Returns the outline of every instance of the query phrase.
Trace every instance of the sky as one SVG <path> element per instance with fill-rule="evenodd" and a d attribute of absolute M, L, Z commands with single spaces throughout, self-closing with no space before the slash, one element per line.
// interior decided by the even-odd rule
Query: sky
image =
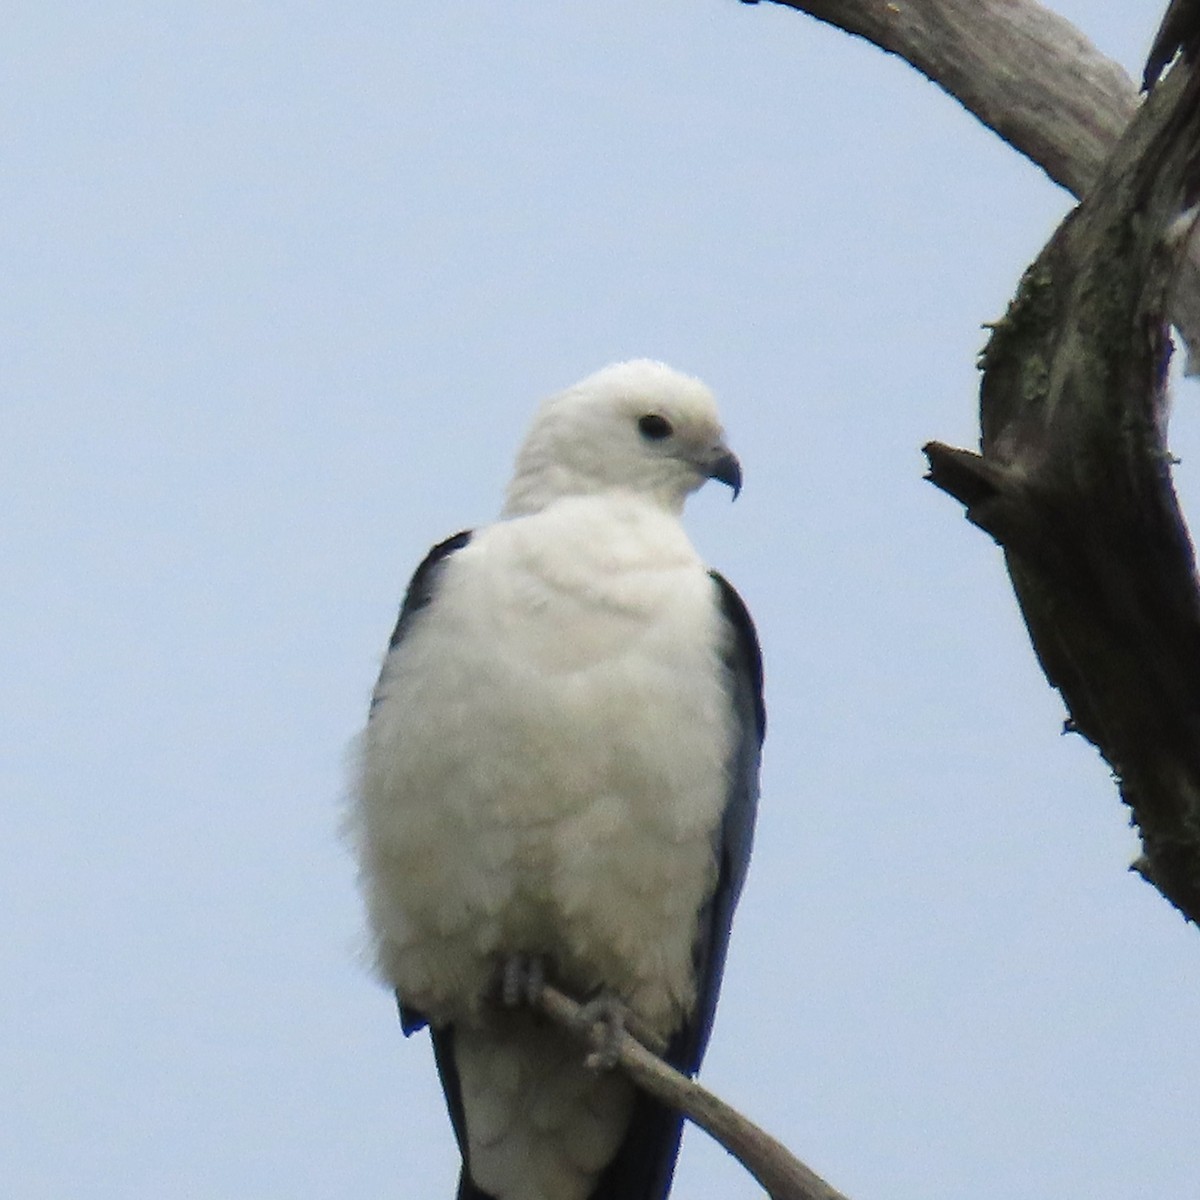
<path fill-rule="evenodd" d="M 741 499 L 707 488 L 689 504 L 689 533 L 750 604 L 765 651 L 770 719 L 757 843 L 703 1079 L 854 1200 L 1038 1200 L 1193 1194 L 1200 1171 L 1200 939 L 1128 866 L 1137 844 L 1104 763 L 1081 739 L 1061 736 L 1063 706 L 1037 670 L 996 547 L 923 479 L 923 442 L 976 443 L 977 352 L 1027 266 L 1072 199 L 906 65 L 790 9 L 720 0 L 400 4 L 17 2 L 6 6 L 0 43 L 0 506 L 0 798 L 0 1189 L 18 1200 L 250 1200 L 452 1196 L 458 1164 L 425 1038 L 402 1039 L 390 997 L 366 970 L 354 866 L 338 832 L 348 760 L 407 578 L 432 542 L 496 515 L 514 451 L 537 401 L 612 360 L 648 354 L 710 383 L 747 476 Z M 1058 8 L 1135 74 L 1159 20 L 1156 3 L 1076 0 Z M 749 1200 L 762 1194 L 736 1163 L 695 1130 L 686 1137 L 674 1194 L 680 1200 Z M 1195 384 L 1181 383 L 1172 437 L 1184 507 L 1200 508 Z"/>

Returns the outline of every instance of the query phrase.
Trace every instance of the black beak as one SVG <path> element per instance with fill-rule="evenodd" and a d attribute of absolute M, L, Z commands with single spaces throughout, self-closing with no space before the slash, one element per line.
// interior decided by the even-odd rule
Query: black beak
<path fill-rule="evenodd" d="M 725 484 L 731 488 L 733 493 L 733 499 L 737 499 L 742 487 L 742 472 L 740 462 L 732 452 L 722 449 L 721 453 L 711 464 L 708 469 L 708 476 Z"/>

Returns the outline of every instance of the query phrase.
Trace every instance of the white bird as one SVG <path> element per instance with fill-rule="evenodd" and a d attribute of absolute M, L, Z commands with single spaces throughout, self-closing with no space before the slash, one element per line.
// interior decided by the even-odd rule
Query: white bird
<path fill-rule="evenodd" d="M 497 975 L 524 965 L 578 997 L 614 1000 L 669 1045 L 665 1057 L 689 1075 L 697 1069 L 710 1032 L 732 916 L 750 854 L 764 722 L 760 655 L 751 619 L 732 586 L 705 567 L 679 523 L 685 498 L 711 477 L 740 490 L 741 468 L 725 443 L 713 397 L 701 383 L 656 362 L 641 360 L 610 366 L 542 404 L 519 453 L 500 521 L 435 546 L 409 586 L 372 701 L 355 796 L 353 826 L 378 971 L 398 997 L 405 1034 L 428 1025 L 463 1164 L 459 1200 L 662 1200 L 670 1186 L 681 1133 L 681 1117 L 636 1091 L 623 1074 L 586 1067 L 577 1043 L 524 1008 L 507 1009 L 497 1000 Z"/>

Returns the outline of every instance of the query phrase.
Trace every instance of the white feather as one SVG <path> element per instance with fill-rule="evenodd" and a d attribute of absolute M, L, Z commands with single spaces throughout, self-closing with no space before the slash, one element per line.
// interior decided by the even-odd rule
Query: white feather
<path fill-rule="evenodd" d="M 364 887 L 381 974 L 406 1002 L 440 1025 L 454 1022 L 473 1177 L 501 1200 L 583 1200 L 622 1137 L 632 1097 L 624 1081 L 584 1070 L 577 1049 L 520 1013 L 500 1018 L 484 1006 L 499 961 L 514 953 L 544 955 L 562 984 L 582 995 L 603 987 L 625 1001 L 647 1025 L 665 1036 L 681 1025 L 695 1000 L 692 956 L 698 916 L 715 885 L 714 837 L 726 801 L 733 721 L 720 658 L 726 634 L 713 582 L 677 520 L 685 495 L 704 481 L 704 463 L 724 447 L 713 401 L 703 386 L 656 363 L 612 367 L 543 406 L 519 458 L 504 520 L 482 530 L 441 565 L 434 602 L 418 613 L 384 666 L 365 739 L 356 818 Z M 637 417 L 651 409 L 673 423 L 673 446 L 652 445 L 638 432 Z"/>

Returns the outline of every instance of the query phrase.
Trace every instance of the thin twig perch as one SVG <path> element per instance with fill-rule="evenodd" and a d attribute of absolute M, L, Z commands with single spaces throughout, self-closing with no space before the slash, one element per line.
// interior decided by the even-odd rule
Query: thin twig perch
<path fill-rule="evenodd" d="M 792 1155 L 786 1147 L 705 1088 L 672 1068 L 627 1031 L 618 1033 L 618 1065 L 637 1085 L 660 1101 L 682 1112 L 685 1116 L 707 1132 L 745 1166 L 773 1200 L 847 1200 L 842 1195 Z M 586 1024 L 581 1004 L 554 987 L 546 984 L 533 1004 L 540 1012 L 587 1044 L 592 1044 L 594 1033 Z"/>

